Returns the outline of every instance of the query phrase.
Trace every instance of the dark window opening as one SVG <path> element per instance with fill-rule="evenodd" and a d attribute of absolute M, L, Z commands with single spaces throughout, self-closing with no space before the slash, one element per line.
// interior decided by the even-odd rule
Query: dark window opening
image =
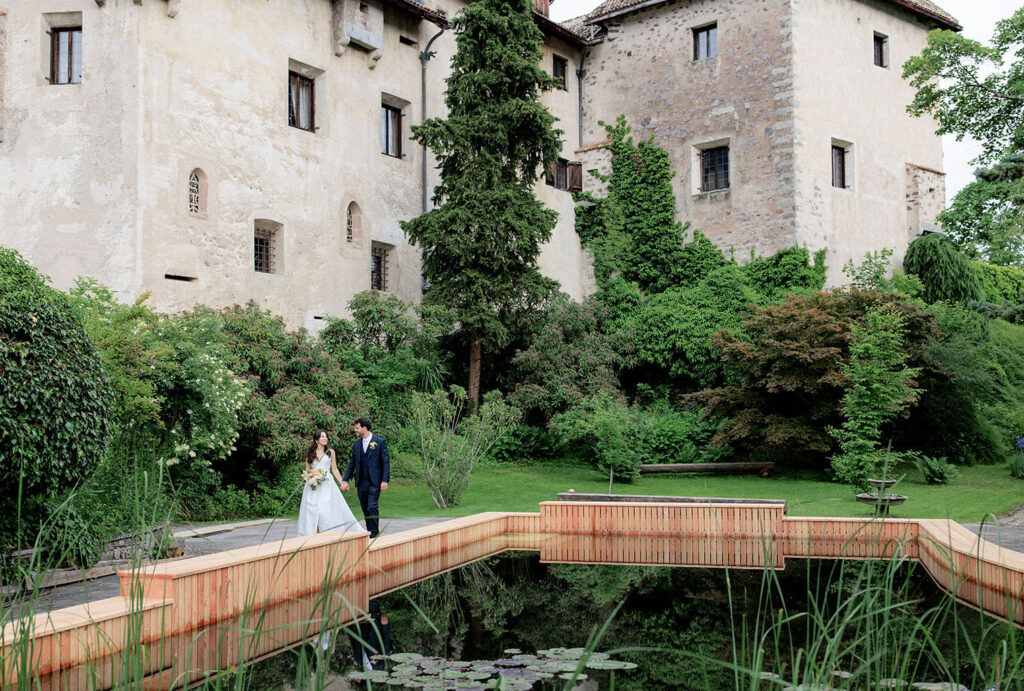
<path fill-rule="evenodd" d="M 700 60 L 717 56 L 718 55 L 717 34 L 717 23 L 693 30 L 694 44 L 694 60 Z"/>
<path fill-rule="evenodd" d="M 387 105 L 381 105 L 381 153 L 398 158 L 402 158 L 401 125 L 402 114 L 399 108 Z"/>
<path fill-rule="evenodd" d="M 387 247 L 374 244 L 371 250 L 371 275 L 370 286 L 372 290 L 386 291 L 388 288 L 388 256 L 389 252 Z"/>
<path fill-rule="evenodd" d="M 878 34 L 874 34 L 874 64 L 880 67 L 887 68 L 889 63 L 888 56 L 888 40 L 886 36 Z"/>
<path fill-rule="evenodd" d="M 552 74 L 555 79 L 558 80 L 558 89 L 567 90 L 567 86 L 568 60 L 557 55 L 553 57 L 553 63 Z"/>
<path fill-rule="evenodd" d="M 180 281 L 187 282 L 194 282 L 199 280 L 195 277 L 181 275 L 169 274 L 165 273 L 164 278 L 168 280 Z"/>
<path fill-rule="evenodd" d="M 545 178 L 546 184 L 560 190 L 566 190 L 568 181 L 568 162 L 564 159 L 558 159 L 556 162 L 552 163 L 546 173 Z"/>
<path fill-rule="evenodd" d="M 417 46 L 417 41 L 411 38 L 407 37 L 403 35 L 400 35 L 399 40 L 401 44 L 411 46 Z"/>
<path fill-rule="evenodd" d="M 315 129 L 314 80 L 294 72 L 289 72 L 289 125 L 311 132 Z"/>
<path fill-rule="evenodd" d="M 82 27 L 69 27 L 51 29 L 51 69 L 50 80 L 52 84 L 73 84 L 82 82 Z"/>
<path fill-rule="evenodd" d="M 846 167 L 847 151 L 843 146 L 832 145 L 832 186 L 838 188 L 847 188 L 847 184 Z"/>
<path fill-rule="evenodd" d="M 721 146 L 704 150 L 700 152 L 701 166 L 701 191 L 705 192 L 726 189 L 730 186 L 729 146 Z"/>
<path fill-rule="evenodd" d="M 254 233 L 254 271 L 262 273 L 277 273 L 277 231 L 268 228 L 256 226 Z"/>

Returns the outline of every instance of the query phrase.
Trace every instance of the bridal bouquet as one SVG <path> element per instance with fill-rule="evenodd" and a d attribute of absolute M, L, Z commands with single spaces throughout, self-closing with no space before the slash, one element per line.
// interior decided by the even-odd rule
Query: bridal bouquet
<path fill-rule="evenodd" d="M 310 485 L 311 489 L 315 489 L 327 479 L 326 473 L 322 470 L 318 469 L 310 469 L 302 472 L 302 479 L 306 484 Z"/>

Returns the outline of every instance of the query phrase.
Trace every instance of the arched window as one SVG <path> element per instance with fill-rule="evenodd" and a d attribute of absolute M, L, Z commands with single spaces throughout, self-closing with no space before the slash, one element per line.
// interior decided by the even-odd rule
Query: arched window
<path fill-rule="evenodd" d="M 351 202 L 348 206 L 346 212 L 346 218 L 345 243 L 358 246 L 361 242 L 362 228 L 362 214 L 360 208 L 356 202 Z"/>
<path fill-rule="evenodd" d="M 202 215 L 206 213 L 207 201 L 207 179 L 205 174 L 202 170 L 197 168 L 190 173 L 188 179 L 188 210 L 191 215 Z"/>

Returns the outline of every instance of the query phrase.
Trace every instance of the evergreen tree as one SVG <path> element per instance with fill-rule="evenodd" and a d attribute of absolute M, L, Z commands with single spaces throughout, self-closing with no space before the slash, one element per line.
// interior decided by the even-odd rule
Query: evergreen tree
<path fill-rule="evenodd" d="M 541 245 L 550 238 L 558 215 L 538 202 L 533 191 L 541 169 L 558 159 L 561 132 L 553 127 L 555 118 L 537 99 L 539 91 L 551 89 L 557 82 L 540 68 L 542 33 L 533 20 L 531 0 L 482 0 L 467 6 L 453 22 L 457 46 L 446 90 L 447 118 L 433 118 L 413 128 L 413 139 L 430 148 L 437 158 L 441 181 L 434 191 L 434 209 L 401 225 L 412 243 L 422 248 L 424 275 L 429 285 L 424 301 L 452 309 L 469 346 L 469 394 L 475 404 L 479 399 L 481 350 L 500 348 L 509 341 L 514 323 L 552 293 L 557 283 L 540 275 L 537 263 Z"/>
<path fill-rule="evenodd" d="M 910 244 L 904 259 L 904 267 L 908 273 L 916 275 L 924 285 L 924 300 L 929 303 L 944 301 L 965 304 L 982 299 L 984 295 L 976 272 L 964 255 L 960 253 L 950 240 L 941 234 L 931 233 L 918 238 Z"/>

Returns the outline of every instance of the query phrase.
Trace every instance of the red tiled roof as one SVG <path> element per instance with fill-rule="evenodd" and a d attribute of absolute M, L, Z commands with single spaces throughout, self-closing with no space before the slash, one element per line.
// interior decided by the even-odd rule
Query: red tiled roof
<path fill-rule="evenodd" d="M 929 0 L 884 0 L 891 4 L 903 7 L 916 14 L 932 21 L 941 28 L 950 29 L 959 31 L 963 28 L 954 17 Z M 592 23 L 599 20 L 660 4 L 668 0 L 607 0 L 585 17 L 586 23 Z"/>

